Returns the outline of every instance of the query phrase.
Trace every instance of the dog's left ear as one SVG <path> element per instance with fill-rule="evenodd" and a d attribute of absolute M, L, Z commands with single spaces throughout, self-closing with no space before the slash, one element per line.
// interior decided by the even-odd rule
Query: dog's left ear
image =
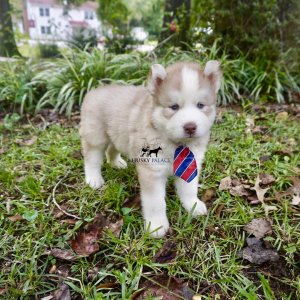
<path fill-rule="evenodd" d="M 151 70 L 148 78 L 148 82 L 147 86 L 152 95 L 160 86 L 165 78 L 166 78 L 167 74 L 165 69 L 162 65 L 158 64 L 155 64 L 151 66 Z"/>
<path fill-rule="evenodd" d="M 217 93 L 221 85 L 222 73 L 221 69 L 220 68 L 220 64 L 219 62 L 215 60 L 211 60 L 206 63 L 204 70 L 204 74 L 210 81 L 214 89 L 215 93 Z"/>

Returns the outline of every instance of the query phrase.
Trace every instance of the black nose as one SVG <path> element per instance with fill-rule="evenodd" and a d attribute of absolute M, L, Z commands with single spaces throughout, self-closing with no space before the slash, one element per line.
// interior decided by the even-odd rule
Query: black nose
<path fill-rule="evenodd" d="M 195 123 L 191 122 L 189 123 L 188 123 L 183 126 L 185 133 L 187 133 L 189 135 L 194 135 L 196 131 L 197 127 L 197 125 Z"/>

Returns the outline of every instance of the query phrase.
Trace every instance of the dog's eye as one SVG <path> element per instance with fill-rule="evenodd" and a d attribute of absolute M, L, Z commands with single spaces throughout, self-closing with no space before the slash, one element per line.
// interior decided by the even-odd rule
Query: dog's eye
<path fill-rule="evenodd" d="M 179 105 L 177 104 L 175 104 L 169 107 L 169 108 L 175 111 L 179 109 Z"/>
<path fill-rule="evenodd" d="M 197 107 L 200 109 L 204 108 L 204 104 L 200 103 L 197 103 Z"/>

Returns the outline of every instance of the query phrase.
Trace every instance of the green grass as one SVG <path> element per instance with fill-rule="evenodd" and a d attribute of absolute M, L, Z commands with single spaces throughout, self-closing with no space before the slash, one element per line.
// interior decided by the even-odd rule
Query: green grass
<path fill-rule="evenodd" d="M 233 178 L 250 180 L 253 184 L 258 173 L 270 173 L 277 179 L 267 195 L 271 198 L 279 191 L 285 191 L 291 184 L 289 177 L 295 175 L 297 164 L 299 169 L 300 154 L 295 152 L 291 157 L 273 153 L 286 148 L 291 138 L 299 143 L 300 127 L 297 120 L 284 120 L 276 118 L 276 114 L 261 114 L 260 118 L 249 111 L 240 113 L 230 110 L 222 114 L 222 118 L 214 127 L 211 141 L 200 181 L 200 195 L 209 188 L 217 189 L 217 198 L 210 205 L 208 216 L 192 219 L 182 208 L 174 192 L 172 181 L 168 186 L 168 195 L 167 199 L 168 213 L 173 232 L 169 238 L 177 244 L 178 250 L 175 261 L 161 264 L 151 260 L 164 243 L 164 239 L 153 239 L 143 232 L 143 223 L 140 211 L 136 209 L 130 211 L 122 209 L 123 200 L 138 192 L 137 176 L 133 165 L 124 170 L 115 170 L 108 165 L 104 166 L 105 188 L 100 191 L 95 191 L 84 185 L 83 163 L 78 154 L 80 150 L 80 142 L 77 128 L 54 124 L 44 130 L 36 123 L 23 124 L 18 122 L 0 125 L 0 149 L 6 149 L 0 160 L 0 289 L 8 290 L 0 299 L 39 299 L 52 293 L 62 280 L 69 285 L 74 299 L 129 299 L 142 279 L 163 272 L 186 281 L 197 294 L 204 290 L 202 299 L 296 299 L 300 297 L 300 268 L 299 264 L 300 234 L 300 212 L 295 207 L 292 211 L 289 198 L 271 203 L 279 209 L 268 216 L 273 220 L 273 234 L 267 238 L 271 246 L 277 249 L 281 258 L 279 263 L 256 266 L 237 258 L 236 253 L 244 247 L 247 235 L 242 228 L 254 218 L 265 216 L 261 205 L 251 205 L 243 198 L 231 196 L 227 191 L 218 191 L 218 186 L 221 179 L 229 175 Z M 96 212 L 113 211 L 124 216 L 124 224 L 120 237 L 107 236 L 98 253 L 88 258 L 81 258 L 72 262 L 65 262 L 43 253 L 53 247 L 70 250 L 68 242 L 75 234 L 81 224 L 94 218 Z M 56 201 L 71 213 L 81 218 L 75 225 L 60 222 L 68 216 L 55 218 L 56 209 L 53 200 L 54 187 Z M 255 124 L 266 126 L 268 131 L 263 135 L 245 134 L 246 125 L 245 120 L 249 115 L 257 119 Z M 33 136 L 38 136 L 37 142 L 30 146 L 21 146 L 16 143 L 17 139 L 29 139 Z M 59 272 L 48 274 L 54 264 L 58 270 L 67 269 L 69 275 L 65 279 Z M 20 214 L 27 220 L 11 221 L 7 217 Z M 88 277 L 89 271 L 96 267 L 98 271 L 93 281 Z M 109 282 L 118 283 L 112 289 L 104 288 L 102 284 Z M 260 162 L 259 157 L 269 155 L 269 161 Z M 221 215 L 216 214 L 219 205 L 224 205 Z"/>

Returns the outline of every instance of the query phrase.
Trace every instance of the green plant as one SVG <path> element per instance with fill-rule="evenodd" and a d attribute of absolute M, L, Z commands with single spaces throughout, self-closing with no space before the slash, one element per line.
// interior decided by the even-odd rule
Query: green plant
<path fill-rule="evenodd" d="M 55 44 L 39 44 L 40 57 L 43 58 L 47 58 L 60 57 L 61 55 L 58 46 Z"/>
<path fill-rule="evenodd" d="M 40 86 L 35 85 L 33 81 L 34 73 L 34 66 L 32 60 L 27 60 L 20 59 L 10 62 L 0 63 L 0 104 L 2 107 L 2 109 L 6 109 L 9 111 L 18 111 L 22 114 L 27 111 L 30 111 L 34 109 L 37 99 L 40 93 Z"/>

